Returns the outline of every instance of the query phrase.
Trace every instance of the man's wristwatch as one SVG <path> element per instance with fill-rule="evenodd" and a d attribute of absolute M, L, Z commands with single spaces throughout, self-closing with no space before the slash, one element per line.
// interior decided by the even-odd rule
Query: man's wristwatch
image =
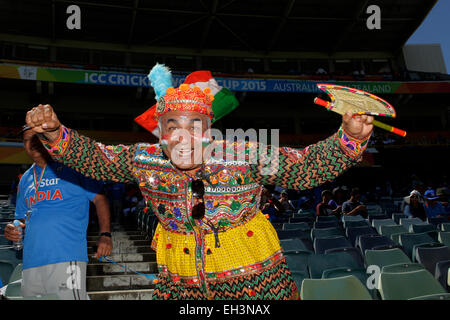
<path fill-rule="evenodd" d="M 112 236 L 110 232 L 104 232 L 100 233 L 100 236 L 106 236 L 110 238 L 112 238 Z"/>

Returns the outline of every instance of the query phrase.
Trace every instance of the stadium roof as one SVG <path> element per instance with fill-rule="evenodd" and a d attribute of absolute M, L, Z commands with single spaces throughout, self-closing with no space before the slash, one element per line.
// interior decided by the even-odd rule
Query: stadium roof
<path fill-rule="evenodd" d="M 259 56 L 286 57 L 299 52 L 320 52 L 330 56 L 340 52 L 394 52 L 401 48 L 422 22 L 437 0 L 282 0 L 250 0 L 246 1 L 228 0 L 93 0 L 77 1 L 55 0 L 0 0 L 0 40 L 14 40 L 26 43 L 41 43 L 59 46 L 80 46 L 80 40 L 88 48 L 102 42 L 108 43 L 113 50 L 135 50 L 149 48 L 154 52 L 172 53 L 174 48 L 183 48 L 175 51 L 180 54 L 215 55 L 220 51 L 237 56 Z M 81 7 L 81 30 L 67 30 L 66 25 L 66 7 L 75 3 Z M 381 30 L 368 30 L 366 26 L 366 8 L 373 3 L 381 7 Z"/>

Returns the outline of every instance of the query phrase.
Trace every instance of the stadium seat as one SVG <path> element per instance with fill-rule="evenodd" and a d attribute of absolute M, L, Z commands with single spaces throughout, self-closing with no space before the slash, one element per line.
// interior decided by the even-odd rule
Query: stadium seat
<path fill-rule="evenodd" d="M 402 213 L 393 213 L 392 215 L 392 219 L 397 223 L 395 224 L 399 224 L 400 223 L 400 219 L 405 218 L 407 218 L 407 216 Z"/>
<path fill-rule="evenodd" d="M 305 232 L 301 230 L 276 230 L 277 234 L 278 234 L 279 240 L 290 239 L 296 238 L 305 239 L 303 238 L 309 239 L 310 237 L 309 233 Z"/>
<path fill-rule="evenodd" d="M 397 233 L 391 234 L 390 238 L 397 244 L 400 244 L 400 236 L 403 234 L 407 234 L 410 232 L 407 232 L 403 233 Z"/>
<path fill-rule="evenodd" d="M 399 239 L 400 241 L 400 245 L 402 245 L 405 251 L 405 252 L 411 259 L 413 262 L 413 250 L 415 245 L 426 244 L 435 242 L 428 234 L 424 233 L 408 233 L 404 234 L 401 234 Z"/>
<path fill-rule="evenodd" d="M 280 244 L 283 249 L 286 252 L 284 253 L 291 251 L 311 251 L 304 243 L 301 239 L 295 238 L 293 239 L 288 239 L 280 240 Z"/>
<path fill-rule="evenodd" d="M 361 283 L 365 285 L 368 277 L 368 275 L 365 268 L 335 268 L 333 269 L 329 269 L 324 271 L 322 275 L 322 279 L 337 278 L 352 275 L 356 277 L 357 279 L 361 281 Z"/>
<path fill-rule="evenodd" d="M 314 249 L 316 253 L 317 254 L 321 254 L 325 253 L 326 250 L 335 248 L 339 248 L 352 247 L 351 242 L 344 237 L 342 236 L 335 236 L 337 237 L 323 238 L 315 238 L 313 244 Z"/>
<path fill-rule="evenodd" d="M 448 292 L 450 292 L 449 277 L 450 264 L 450 260 L 445 260 L 447 261 L 441 261 L 436 264 L 436 268 L 434 272 L 435 277 Z"/>
<path fill-rule="evenodd" d="M 408 231 L 404 226 L 398 225 L 381 225 L 379 231 L 380 234 L 389 238 L 391 238 L 392 233 L 393 234 L 400 233 L 408 233 Z"/>
<path fill-rule="evenodd" d="M 372 221 L 372 226 L 376 229 L 379 234 L 380 232 L 380 226 L 384 225 L 393 226 L 397 225 L 393 219 L 377 219 Z"/>
<path fill-rule="evenodd" d="M 294 217 L 289 219 L 289 223 L 298 223 L 303 222 L 307 223 L 311 226 L 314 220 L 312 217 Z"/>
<path fill-rule="evenodd" d="M 354 275 L 344 276 L 344 277 L 329 279 L 305 279 L 302 284 L 300 296 L 302 300 L 372 300 L 370 294 L 364 285 Z"/>
<path fill-rule="evenodd" d="M 410 226 L 409 232 L 416 233 L 422 233 L 434 231 L 437 231 L 437 227 L 433 224 L 424 224 L 414 225 L 415 224 L 411 225 Z"/>
<path fill-rule="evenodd" d="M 3 285 L 5 285 L 9 283 L 9 280 L 13 272 L 15 267 L 13 263 L 9 261 L 1 260 L 0 263 L 0 278 Z"/>
<path fill-rule="evenodd" d="M 283 230 L 283 227 L 284 223 L 272 223 L 272 225 L 274 228 L 274 229 L 278 231 L 279 230 Z"/>
<path fill-rule="evenodd" d="M 390 219 L 390 217 L 388 215 L 384 214 L 371 214 L 373 215 L 368 215 L 368 219 L 370 224 L 372 225 L 372 224 L 374 220 L 381 220 Z"/>
<path fill-rule="evenodd" d="M 446 232 L 450 232 L 450 223 L 442 223 L 441 226 L 441 231 Z"/>
<path fill-rule="evenodd" d="M 334 252 L 327 254 L 311 254 L 309 257 L 308 266 L 309 274 L 312 279 L 318 279 L 322 278 L 323 272 L 326 270 L 337 268 L 348 268 L 352 269 L 359 268 L 363 267 L 352 255 L 346 252 Z"/>
<path fill-rule="evenodd" d="M 361 253 L 358 249 L 351 247 L 345 247 L 343 248 L 337 248 L 329 249 L 325 251 L 325 254 L 329 254 L 339 252 L 345 252 L 349 254 L 357 261 L 359 265 L 364 266 L 364 258 L 361 254 Z"/>
<path fill-rule="evenodd" d="M 450 220 L 446 217 L 428 217 L 427 220 L 428 223 L 432 224 L 437 226 L 443 223 L 448 223 L 449 221 Z"/>
<path fill-rule="evenodd" d="M 309 275 L 307 271 L 306 272 L 302 271 L 292 271 L 291 269 L 291 274 L 294 281 L 299 291 L 301 287 L 303 280 L 309 278 Z"/>
<path fill-rule="evenodd" d="M 419 263 L 402 263 L 398 264 L 393 264 L 384 266 L 381 270 L 381 272 L 390 273 L 398 273 L 415 271 L 420 270 L 426 270 L 425 266 Z"/>
<path fill-rule="evenodd" d="M 338 222 L 338 218 L 335 216 L 317 216 L 316 218 L 316 222 Z"/>
<path fill-rule="evenodd" d="M 372 234 L 377 234 L 376 230 L 373 228 L 369 226 L 365 226 L 367 227 L 356 227 L 350 228 L 350 227 L 346 229 L 346 235 L 347 237 L 350 241 L 352 245 L 354 247 L 358 236 Z"/>
<path fill-rule="evenodd" d="M 11 283 L 16 281 L 20 279 L 22 279 L 22 263 L 19 263 L 14 269 L 9 279 L 8 283 Z"/>
<path fill-rule="evenodd" d="M 366 250 L 365 255 L 366 266 L 377 265 L 381 269 L 385 266 L 396 264 L 408 264 L 412 262 L 405 253 L 401 249 L 397 248 L 392 249 L 382 250 Z"/>
<path fill-rule="evenodd" d="M 362 227 L 370 226 L 369 222 L 366 220 L 360 220 L 358 221 L 347 221 L 343 222 L 343 227 L 345 228 Z"/>
<path fill-rule="evenodd" d="M 404 219 L 400 219 L 400 225 L 404 226 L 407 230 L 409 230 L 409 226 L 413 224 L 425 224 L 425 222 L 418 218 L 402 218 Z"/>
<path fill-rule="evenodd" d="M 438 262 L 443 261 L 450 260 L 450 248 L 446 246 L 441 247 L 436 247 L 432 248 L 422 247 L 416 247 L 415 257 L 418 263 L 423 264 L 430 273 L 435 274 L 436 266 Z"/>
<path fill-rule="evenodd" d="M 446 293 L 442 294 L 435 294 L 423 296 L 418 297 L 409 299 L 410 300 L 450 300 L 450 293 Z"/>
<path fill-rule="evenodd" d="M 284 223 L 283 226 L 283 230 L 296 230 L 309 231 L 310 229 L 310 227 L 308 223 L 304 222 L 300 222 L 296 223 Z"/>
<path fill-rule="evenodd" d="M 378 235 L 364 235 L 359 237 L 356 243 L 357 247 L 359 247 L 361 251 L 362 254 L 365 255 L 365 251 L 373 249 L 375 247 L 386 246 L 391 245 L 395 245 L 395 243 L 390 239 L 384 236 Z"/>
<path fill-rule="evenodd" d="M 334 228 L 337 228 L 338 226 L 338 225 L 337 221 L 319 221 L 314 223 L 314 229 Z"/>
<path fill-rule="evenodd" d="M 365 221 L 365 219 L 361 216 L 360 215 L 354 216 L 344 216 L 346 215 L 342 216 L 342 218 L 341 218 L 343 223 L 353 221 Z"/>
<path fill-rule="evenodd" d="M 308 274 L 309 274 L 308 269 L 309 258 L 312 254 L 311 252 L 303 251 L 290 251 L 284 253 L 288 266 L 291 271 L 304 272 Z"/>
<path fill-rule="evenodd" d="M 408 272 L 394 273 L 386 273 L 382 272 L 380 276 L 380 293 L 383 300 L 404 300 L 435 294 L 442 294 L 446 293 L 444 289 L 441 285 L 426 269 Z"/>
<path fill-rule="evenodd" d="M 312 229 L 311 232 L 311 239 L 313 240 L 316 238 L 326 238 L 338 236 L 343 236 L 344 234 L 342 230 L 337 228 L 327 228 L 323 229 Z"/>
<path fill-rule="evenodd" d="M 439 242 L 447 246 L 448 247 L 450 247 L 450 232 L 439 232 L 438 239 Z"/>

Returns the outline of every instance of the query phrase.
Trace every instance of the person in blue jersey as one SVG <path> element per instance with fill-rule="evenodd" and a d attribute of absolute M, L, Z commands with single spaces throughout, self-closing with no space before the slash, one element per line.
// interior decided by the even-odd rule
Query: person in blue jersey
<path fill-rule="evenodd" d="M 72 169 L 53 161 L 41 143 L 33 130 L 25 128 L 23 134 L 24 148 L 34 163 L 23 175 L 19 183 L 15 217 L 22 222 L 21 226 L 24 230 L 22 293 L 23 297 L 50 294 L 57 294 L 61 300 L 89 300 L 86 289 L 86 269 L 88 260 L 86 235 L 89 219 L 89 200 L 95 204 L 99 222 L 101 236 L 97 244 L 96 258 L 111 254 L 112 248 L 112 241 L 110 231 L 110 216 L 109 205 L 106 197 L 100 193 L 103 188 L 103 183 L 86 178 Z M 18 241 L 20 236 L 17 230 L 11 223 L 5 229 L 5 237 L 11 241 Z"/>

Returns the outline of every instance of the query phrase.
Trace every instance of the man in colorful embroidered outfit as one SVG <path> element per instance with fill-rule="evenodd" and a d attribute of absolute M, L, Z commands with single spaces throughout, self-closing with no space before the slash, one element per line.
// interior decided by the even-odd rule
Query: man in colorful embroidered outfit
<path fill-rule="evenodd" d="M 287 265 L 275 230 L 259 209 L 261 187 L 265 184 L 277 185 L 289 189 L 308 189 L 334 179 L 343 172 L 360 161 L 372 131 L 372 117 L 344 115 L 342 124 L 337 133 L 326 139 L 301 150 L 285 147 L 277 148 L 268 154 L 257 152 L 264 150 L 264 146 L 255 142 L 238 142 L 212 141 L 209 131 L 211 121 L 214 117 L 211 106 L 214 98 L 208 89 L 185 84 L 176 89 L 153 78 L 155 66 L 149 76 L 155 91 L 158 103 L 153 111 L 159 124 L 160 143 L 152 145 L 143 143 L 127 146 L 106 146 L 81 135 L 76 131 L 61 125 L 51 105 L 39 105 L 27 113 L 27 124 L 43 135 L 41 140 L 54 159 L 68 165 L 85 175 L 94 178 L 125 182 L 137 181 L 148 204 L 158 217 L 159 222 L 152 244 L 157 253 L 159 279 L 153 297 L 157 299 L 298 299 L 298 291 Z M 209 142 L 205 148 L 213 149 L 208 158 L 191 146 Z M 196 133 L 197 124 L 201 124 L 201 134 Z M 272 165 L 268 169 L 266 160 Z M 271 156 L 278 153 L 278 158 Z"/>
<path fill-rule="evenodd" d="M 89 200 L 95 204 L 100 226 L 100 231 L 109 233 L 109 206 L 106 197 L 100 193 L 104 184 L 85 177 L 70 168 L 52 160 L 34 132 L 28 128 L 23 134 L 24 148 L 27 153 L 34 163 L 23 175 L 19 183 L 15 218 L 22 222 L 21 226 L 24 230 L 23 265 L 22 292 L 23 297 L 42 295 L 55 294 L 64 300 L 88 300 L 86 289 L 86 266 L 88 261 L 86 235 L 89 215 Z M 101 236 L 98 242 L 97 258 L 112 253 L 112 240 L 106 236 Z M 5 237 L 12 241 L 17 241 L 21 238 L 17 230 L 11 223 L 5 229 Z"/>

